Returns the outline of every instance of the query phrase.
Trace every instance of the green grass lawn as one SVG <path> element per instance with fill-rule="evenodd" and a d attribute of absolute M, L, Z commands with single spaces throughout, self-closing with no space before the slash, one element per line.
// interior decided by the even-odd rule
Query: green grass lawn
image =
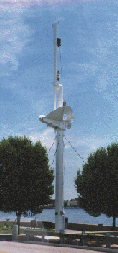
<path fill-rule="evenodd" d="M 0 234 L 12 234 L 13 224 L 14 223 L 5 222 L 5 224 L 3 223 L 0 224 Z M 24 229 L 20 228 L 20 233 L 24 233 Z"/>
<path fill-rule="evenodd" d="M 12 231 L 14 223 L 9 222 L 5 222 L 4 224 L 4 222 L 0 224 L 0 234 L 12 234 Z M 39 231 L 43 230 L 40 228 L 36 229 L 38 228 L 34 229 L 34 228 L 31 229 L 30 227 L 31 231 Z M 24 232 L 25 228 L 20 228 L 20 234 L 24 234 Z M 52 229 L 47 230 L 49 231 L 56 232 L 54 231 L 56 230 Z"/>

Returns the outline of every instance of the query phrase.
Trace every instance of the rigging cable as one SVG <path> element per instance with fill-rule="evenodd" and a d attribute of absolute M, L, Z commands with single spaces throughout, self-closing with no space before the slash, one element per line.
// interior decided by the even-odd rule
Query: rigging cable
<path fill-rule="evenodd" d="M 67 140 L 66 136 L 65 139 L 65 141 L 66 139 L 72 148 L 83 161 L 85 164 L 84 160 L 76 150 L 71 144 L 71 142 Z"/>
<path fill-rule="evenodd" d="M 55 136 L 54 141 L 48 151 L 48 153 L 49 153 L 53 146 L 55 142 L 56 137 Z"/>
<path fill-rule="evenodd" d="M 54 158 L 55 156 L 56 155 L 59 144 L 58 142 L 56 150 L 54 154 Z M 51 166 L 52 169 L 52 165 L 53 165 L 55 160 L 53 159 Z"/>

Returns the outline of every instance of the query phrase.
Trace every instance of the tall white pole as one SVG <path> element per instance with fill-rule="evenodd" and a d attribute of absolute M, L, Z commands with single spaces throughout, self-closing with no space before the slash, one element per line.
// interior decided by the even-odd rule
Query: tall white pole
<path fill-rule="evenodd" d="M 54 110 L 56 110 L 56 103 L 57 89 L 57 23 L 54 23 Z"/>
<path fill-rule="evenodd" d="M 62 85 L 58 83 L 59 79 L 57 75 L 57 43 L 59 47 L 61 45 L 61 41 L 58 37 L 58 41 L 57 38 L 57 23 L 54 23 L 54 84 L 53 82 L 54 88 L 54 111 L 50 112 L 46 117 L 44 115 L 40 115 L 39 118 L 40 121 L 47 124 L 47 126 L 53 127 L 55 131 L 57 136 L 56 151 L 56 176 L 55 197 L 55 228 L 56 232 L 64 232 L 65 228 L 65 224 L 64 203 L 64 180 L 63 176 L 64 166 L 63 158 L 64 148 L 64 143 L 63 138 L 65 129 L 71 127 L 71 120 L 74 118 L 72 114 L 72 110 L 70 106 L 63 106 L 63 87 Z M 65 111 L 67 115 L 66 119 L 63 119 Z"/>
<path fill-rule="evenodd" d="M 65 223 L 64 206 L 64 186 L 63 169 L 63 158 L 64 144 L 63 139 L 64 131 L 62 130 L 57 129 L 57 145 L 56 162 L 56 190 L 55 207 L 55 231 L 58 232 L 64 232 L 65 228 Z"/>
<path fill-rule="evenodd" d="M 59 129 L 57 129 L 56 132 L 57 136 L 56 155 L 56 184 L 55 203 L 55 231 L 58 232 L 64 232 L 65 226 L 64 205 L 64 194 L 63 190 L 64 186 L 63 173 L 63 158 L 64 144 L 63 139 L 64 131 Z M 56 110 L 58 108 L 63 106 L 63 86 L 59 84 L 57 84 L 57 23 L 54 23 L 54 110 Z"/>

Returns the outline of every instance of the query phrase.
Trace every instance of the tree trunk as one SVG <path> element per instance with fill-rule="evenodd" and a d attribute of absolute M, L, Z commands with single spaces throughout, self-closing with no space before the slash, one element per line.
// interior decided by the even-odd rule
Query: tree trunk
<path fill-rule="evenodd" d="M 113 230 L 115 230 L 116 226 L 115 221 L 116 223 L 116 218 L 117 217 L 113 216 Z"/>
<path fill-rule="evenodd" d="M 16 212 L 17 219 L 18 231 L 18 236 L 20 233 L 20 223 L 21 213 L 20 212 Z"/>

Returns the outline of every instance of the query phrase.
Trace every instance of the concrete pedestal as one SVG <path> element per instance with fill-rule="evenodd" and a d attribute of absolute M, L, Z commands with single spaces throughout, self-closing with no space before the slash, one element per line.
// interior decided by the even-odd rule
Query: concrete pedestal
<path fill-rule="evenodd" d="M 18 237 L 18 225 L 13 225 L 12 236 L 12 241 L 17 241 Z"/>

